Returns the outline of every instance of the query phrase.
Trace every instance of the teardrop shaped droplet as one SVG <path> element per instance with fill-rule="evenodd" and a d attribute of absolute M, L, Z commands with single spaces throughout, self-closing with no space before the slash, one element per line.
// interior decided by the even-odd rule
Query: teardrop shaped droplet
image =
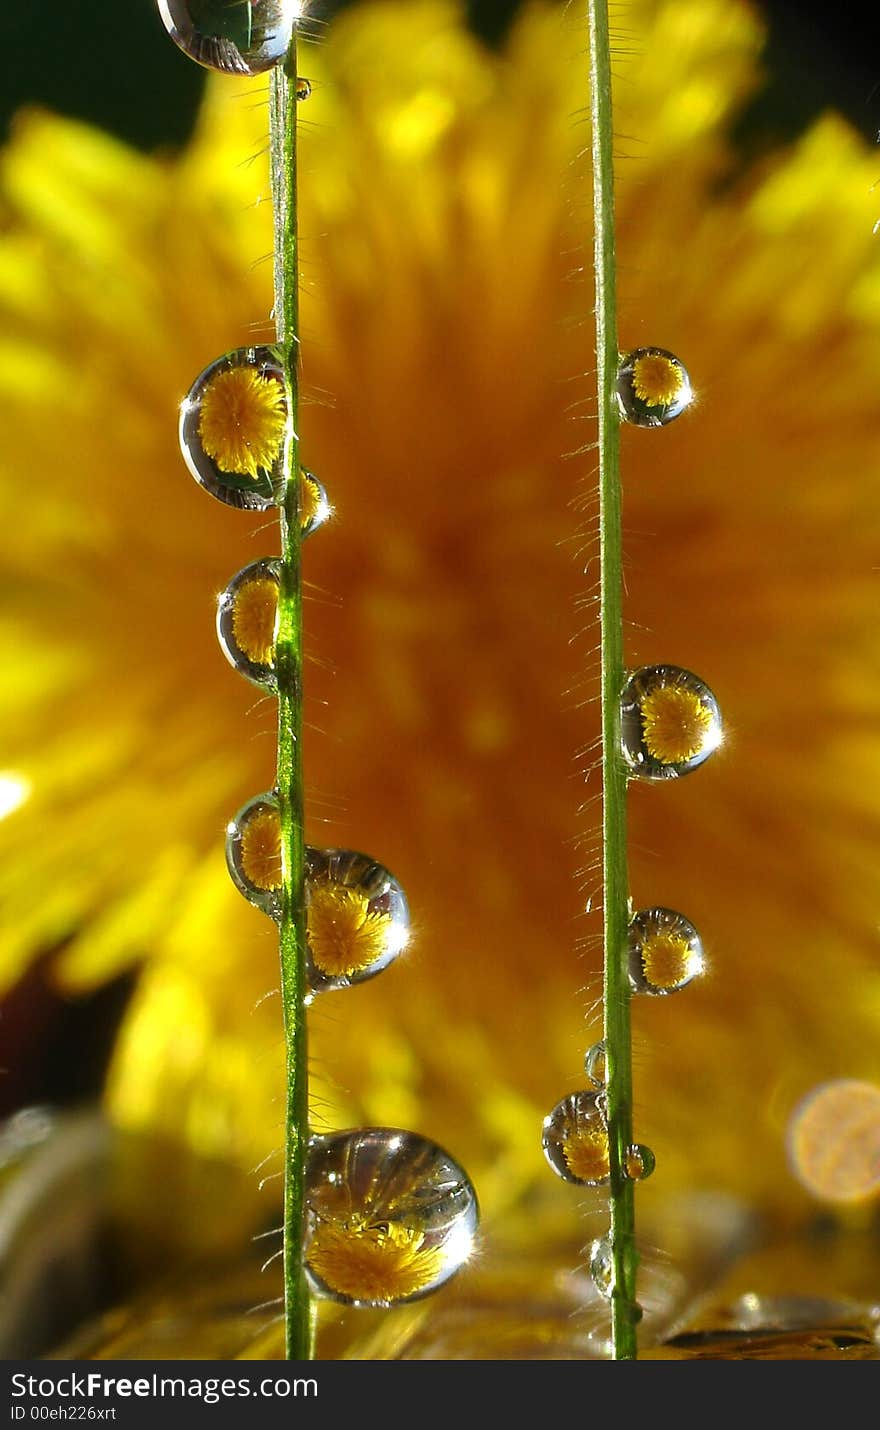
<path fill-rule="evenodd" d="M 193 477 L 206 490 L 225 503 L 241 509 L 266 510 L 282 499 L 282 464 L 288 412 L 284 375 L 276 349 L 269 347 L 252 347 L 231 351 L 215 361 L 199 375 L 181 406 L 179 436 L 182 454 Z"/>
<path fill-rule="evenodd" d="M 689 374 L 681 361 L 669 351 L 656 347 L 642 347 L 631 352 L 621 359 L 618 371 L 616 390 L 620 414 L 623 420 L 640 427 L 660 427 L 668 424 L 684 412 L 694 398 Z"/>
<path fill-rule="evenodd" d="M 298 77 L 296 81 L 295 94 L 297 101 L 305 101 L 311 96 L 312 90 L 312 86 L 310 80 L 305 77 Z"/>
<path fill-rule="evenodd" d="M 227 866 L 232 880 L 247 900 L 276 921 L 281 915 L 282 866 L 281 861 L 281 827 L 277 796 L 271 792 L 257 795 L 246 803 L 227 826 L 226 849 Z"/>
<path fill-rule="evenodd" d="M 158 0 L 160 16 L 170 36 L 187 55 L 201 65 L 224 73 L 254 75 L 271 68 L 285 56 L 289 48 L 295 23 L 301 12 L 303 0 Z"/>
<path fill-rule="evenodd" d="M 606 1084 L 606 1046 L 604 1041 L 599 1041 L 588 1049 L 585 1055 L 585 1070 L 587 1078 L 595 1089 L 602 1090 Z"/>
<path fill-rule="evenodd" d="M 300 494 L 299 511 L 301 527 L 301 535 L 304 540 L 325 524 L 332 514 L 333 510 L 324 486 L 315 474 L 301 467 L 300 476 Z"/>
<path fill-rule="evenodd" d="M 614 1283 L 614 1273 L 612 1249 L 610 1237 L 607 1235 L 593 1241 L 590 1247 L 590 1259 L 589 1264 L 590 1274 L 594 1285 L 599 1294 L 605 1299 L 611 1299 Z"/>
<path fill-rule="evenodd" d="M 395 1129 L 367 1128 L 312 1139 L 307 1170 L 307 1221 L 304 1260 L 309 1281 L 317 1294 L 344 1304 L 366 1307 L 387 1307 L 418 1299 L 440 1287 L 461 1267 L 471 1253 L 479 1219 L 476 1194 L 465 1172 L 443 1149 L 417 1134 Z"/>
<path fill-rule="evenodd" d="M 407 900 L 399 883 L 385 867 L 364 854 L 349 850 L 309 848 L 306 853 L 306 871 L 308 976 L 311 989 L 314 993 L 342 988 L 365 981 L 385 969 L 405 948 L 411 935 Z"/>
<path fill-rule="evenodd" d="M 631 1144 L 627 1149 L 624 1163 L 626 1175 L 631 1181 L 639 1181 L 647 1179 L 655 1171 L 656 1159 L 652 1150 L 644 1144 Z"/>
<path fill-rule="evenodd" d="M 581 1185 L 599 1186 L 608 1182 L 610 1174 L 608 1131 L 603 1106 L 603 1094 L 596 1091 L 582 1091 L 571 1094 L 560 1102 L 543 1121 L 542 1146 L 549 1165 L 564 1180 Z"/>
<path fill-rule="evenodd" d="M 693 673 L 673 665 L 655 665 L 640 668 L 630 675 L 621 697 L 621 728 L 622 750 L 632 775 L 642 779 L 656 781 L 679 777 L 697 768 L 719 747 L 724 736 L 719 706 L 710 688 Z"/>
<path fill-rule="evenodd" d="M 637 912 L 629 925 L 629 979 L 634 992 L 662 996 L 680 991 L 704 971 L 705 963 L 702 941 L 694 925 L 680 913 L 660 906 Z"/>
<path fill-rule="evenodd" d="M 249 564 L 235 575 L 219 598 L 217 613 L 217 635 L 222 650 L 235 669 L 253 683 L 272 690 L 277 689 L 275 653 L 281 563 L 276 558 L 264 558 Z"/>

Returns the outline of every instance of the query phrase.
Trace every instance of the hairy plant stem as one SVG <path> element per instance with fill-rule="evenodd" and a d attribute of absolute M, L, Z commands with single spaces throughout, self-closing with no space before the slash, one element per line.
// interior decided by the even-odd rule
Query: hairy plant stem
<path fill-rule="evenodd" d="M 277 788 L 280 808 L 282 883 L 280 934 L 281 993 L 286 1051 L 286 1094 L 283 1213 L 283 1266 L 286 1357 L 294 1361 L 313 1357 L 313 1318 L 311 1300 L 303 1269 L 306 1161 L 308 1148 L 308 1057 L 305 1006 L 306 991 L 305 860 L 302 749 L 302 601 L 299 444 L 298 429 L 299 362 L 298 322 L 296 40 L 295 33 L 287 57 L 273 72 L 270 102 L 270 137 L 274 232 L 275 322 L 289 405 L 283 464 L 284 497 L 280 508 L 281 568 L 276 645 L 278 692 Z"/>
<path fill-rule="evenodd" d="M 624 684 L 622 545 L 619 418 L 614 397 L 619 357 L 616 321 L 616 273 L 611 72 L 607 0 L 588 0 L 595 244 L 595 300 L 597 368 L 601 594 L 600 599 L 603 812 L 604 1020 L 607 1113 L 610 1159 L 610 1234 L 613 1275 L 611 1301 L 613 1358 L 634 1359 L 637 1354 L 636 1325 L 640 1314 L 636 1299 L 637 1254 L 635 1242 L 633 1182 L 626 1176 L 626 1151 L 632 1140 L 632 1064 L 627 939 L 629 917 L 626 820 L 627 776 L 621 750 L 621 696 Z"/>

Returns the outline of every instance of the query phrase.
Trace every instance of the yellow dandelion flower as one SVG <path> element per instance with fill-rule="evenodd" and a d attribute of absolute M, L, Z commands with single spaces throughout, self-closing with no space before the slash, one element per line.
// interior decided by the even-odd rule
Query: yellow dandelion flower
<path fill-rule="evenodd" d="M 693 759 L 703 748 L 713 722 L 712 712 L 694 692 L 675 685 L 657 687 L 643 696 L 640 705 L 644 744 L 651 757 L 665 764 L 678 764 Z"/>
<path fill-rule="evenodd" d="M 595 630 L 580 550 L 594 535 L 592 462 L 589 388 L 571 386 L 591 365 L 586 324 L 593 293 L 570 282 L 571 254 L 590 243 L 573 190 L 582 183 L 583 38 L 545 5 L 525 8 L 502 51 L 486 52 L 444 0 L 350 7 L 302 61 L 314 84 L 301 140 L 309 280 L 302 297 L 309 391 L 335 397 L 303 405 L 303 453 L 330 486 L 340 521 L 306 546 L 307 577 L 327 596 L 307 606 L 306 736 L 309 839 L 347 847 L 376 849 L 402 879 L 417 926 L 418 958 L 344 996 L 333 1022 L 312 1019 L 321 1111 L 329 1126 L 414 1125 L 454 1148 L 477 1182 L 487 1225 L 515 1216 L 527 1189 L 574 1220 L 569 1188 L 549 1177 L 535 1131 L 570 1079 L 601 964 L 601 917 L 584 911 L 601 832 L 572 760 L 594 740 Z M 712 937 L 713 973 L 680 999 L 635 1002 L 641 1134 L 657 1153 L 665 1193 L 706 1183 L 794 1216 L 810 1203 L 790 1172 L 782 1132 L 791 1106 L 821 1078 L 878 1079 L 876 826 L 880 817 L 877 595 L 876 358 L 880 337 L 876 152 L 831 113 L 752 171 L 731 164 L 730 125 L 758 78 L 762 32 L 753 7 L 738 0 L 630 0 L 631 45 L 617 59 L 618 132 L 639 138 L 617 184 L 624 343 L 658 337 L 683 359 L 702 395 L 699 411 L 654 437 L 625 429 L 628 662 L 673 658 L 723 692 L 733 749 L 711 772 L 630 800 L 632 889 L 639 906 L 679 907 Z M 211 83 L 196 138 L 178 157 L 140 155 L 83 126 L 39 113 L 22 114 L 0 161 L 0 349 L 1 760 L 31 792 L 0 824 L 0 969 L 7 988 L 39 957 L 71 996 L 143 962 L 113 1064 L 107 1103 L 115 1122 L 250 1167 L 277 1145 L 277 1091 L 283 1085 L 272 930 L 229 884 L 219 832 L 252 792 L 266 788 L 274 711 L 234 684 L 205 610 L 265 531 L 265 515 L 230 512 L 186 478 L 170 413 L 215 354 L 272 337 L 269 206 L 257 205 L 266 120 L 252 80 Z M 585 757 L 579 769 L 592 795 L 597 775 Z M 732 1072 L 747 1059 L 750 1097 Z"/>
<path fill-rule="evenodd" d="M 286 404 L 283 388 L 278 381 L 244 365 L 225 368 L 209 381 L 199 399 L 199 435 L 205 451 L 223 472 L 256 478 L 264 470 L 271 469 L 280 454 L 286 427 Z"/>
<path fill-rule="evenodd" d="M 232 628 L 235 641 L 247 658 L 259 666 L 271 663 L 274 655 L 278 609 L 278 582 L 266 577 L 257 577 L 243 583 L 236 593 L 232 613 Z"/>
<path fill-rule="evenodd" d="M 598 1182 L 609 1176 L 610 1170 L 608 1137 L 607 1130 L 601 1126 L 591 1126 L 573 1130 L 564 1141 L 562 1150 L 565 1162 L 573 1176 L 584 1182 Z"/>
<path fill-rule="evenodd" d="M 681 935 L 665 932 L 658 932 L 647 937 L 641 944 L 641 959 L 645 979 L 651 987 L 662 989 L 674 989 L 687 979 L 692 972 L 694 957 L 688 940 Z"/>
<path fill-rule="evenodd" d="M 362 890 L 322 882 L 313 888 L 309 895 L 307 915 L 308 941 L 313 962 L 322 973 L 332 977 L 348 976 L 368 968 L 382 957 L 386 947 L 391 918 L 381 910 L 370 910 L 370 899 Z"/>
<path fill-rule="evenodd" d="M 424 1233 L 401 1225 L 373 1226 L 355 1221 L 345 1224 L 324 1221 L 318 1225 L 308 1245 L 306 1255 L 307 1263 L 317 1277 L 337 1295 L 356 1301 L 378 1303 L 390 1303 L 405 1300 L 423 1291 L 435 1282 L 443 1267 L 446 1255 L 443 1246 L 424 1247 Z"/>
<path fill-rule="evenodd" d="M 248 818 L 241 832 L 241 844 L 240 863 L 243 875 L 256 888 L 262 890 L 273 890 L 281 887 L 281 832 L 279 816 L 276 810 L 264 809 L 259 810 Z"/>
<path fill-rule="evenodd" d="M 305 528 L 309 526 L 321 512 L 323 501 L 322 492 L 316 481 L 304 473 L 300 477 L 300 498 L 299 507 L 301 527 Z"/>
<path fill-rule="evenodd" d="M 633 365 L 632 382 L 634 393 L 641 401 L 651 406 L 670 405 L 681 391 L 684 381 L 683 373 L 680 367 L 663 354 L 657 353 L 650 353 L 638 358 Z"/>

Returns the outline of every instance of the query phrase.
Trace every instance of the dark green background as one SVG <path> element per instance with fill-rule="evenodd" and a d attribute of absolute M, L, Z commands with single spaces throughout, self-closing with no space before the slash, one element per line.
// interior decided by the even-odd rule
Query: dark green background
<path fill-rule="evenodd" d="M 187 136 L 198 104 L 203 75 L 166 37 L 154 0 L 0 0 L 0 54 L 5 75 L 0 90 L 0 128 L 4 133 L 17 107 L 31 102 L 95 121 L 145 149 L 179 142 Z M 769 84 L 742 119 L 742 138 L 751 147 L 795 134 L 815 113 L 833 105 L 874 140 L 880 123 L 880 29 L 877 7 L 864 7 L 855 0 L 765 0 L 756 4 L 771 24 L 765 59 Z M 519 0 L 471 0 L 467 7 L 473 28 L 490 43 L 498 42 Z M 324 22 L 351 0 L 315 0 L 310 10 L 316 19 Z"/>

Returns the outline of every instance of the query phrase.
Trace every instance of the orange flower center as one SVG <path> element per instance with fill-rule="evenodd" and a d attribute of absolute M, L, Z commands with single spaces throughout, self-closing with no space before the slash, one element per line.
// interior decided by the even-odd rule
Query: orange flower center
<path fill-rule="evenodd" d="M 247 366 L 235 366 L 220 371 L 207 385 L 200 399 L 199 433 L 204 450 L 222 472 L 256 478 L 262 470 L 271 469 L 279 456 L 285 433 L 287 417 L 284 389 L 278 379 Z"/>
<path fill-rule="evenodd" d="M 684 763 L 699 754 L 704 747 L 712 722 L 712 711 L 692 692 L 679 686 L 664 686 L 650 692 L 642 698 L 640 707 L 643 729 L 644 744 L 652 758 L 664 764 Z"/>
<path fill-rule="evenodd" d="M 565 1163 L 574 1177 L 585 1182 L 599 1182 L 610 1175 L 610 1161 L 607 1131 L 601 1124 L 574 1129 L 564 1141 L 562 1150 Z"/>
<path fill-rule="evenodd" d="M 389 914 L 381 911 L 370 911 L 368 897 L 358 889 L 329 883 L 317 885 L 310 891 L 307 918 L 308 942 L 313 963 L 323 973 L 329 976 L 347 976 L 366 969 L 379 960 L 385 952 L 391 919 Z"/>
<path fill-rule="evenodd" d="M 248 659 L 259 665 L 269 665 L 274 657 L 278 604 L 278 583 L 269 577 L 256 577 L 240 585 L 235 597 L 232 614 L 232 629 L 236 644 Z"/>
<path fill-rule="evenodd" d="M 281 834 L 278 810 L 264 809 L 252 815 L 247 821 L 241 834 L 240 853 L 240 866 L 246 878 L 255 888 L 266 891 L 280 889 L 282 881 L 281 860 Z"/>
<path fill-rule="evenodd" d="M 633 389 L 637 398 L 649 406 L 666 406 L 672 403 L 680 394 L 684 381 L 682 370 L 678 365 L 662 354 L 647 354 L 637 359 L 633 364 L 632 375 Z"/>
<path fill-rule="evenodd" d="M 314 1233 L 307 1252 L 307 1263 L 323 1283 L 336 1293 L 355 1301 L 388 1303 L 407 1299 L 432 1285 L 442 1270 L 445 1257 L 443 1246 L 425 1248 L 423 1233 L 400 1225 L 374 1226 L 354 1220 L 346 1224 L 322 1223 Z"/>
<path fill-rule="evenodd" d="M 659 932 L 648 937 L 641 945 L 641 958 L 643 971 L 646 982 L 653 987 L 663 989 L 672 989 L 687 980 L 693 970 L 693 954 L 688 940 L 681 935 L 667 932 Z"/>

